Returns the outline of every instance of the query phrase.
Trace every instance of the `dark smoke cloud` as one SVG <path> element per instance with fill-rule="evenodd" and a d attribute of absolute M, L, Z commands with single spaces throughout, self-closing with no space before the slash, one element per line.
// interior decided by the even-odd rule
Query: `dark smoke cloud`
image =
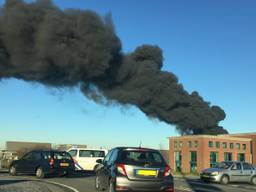
<path fill-rule="evenodd" d="M 63 11 L 58 8 L 49 0 L 38 0 L 29 4 L 19 0 L 7 0 L 0 12 L 0 79 L 13 77 L 21 80 L 39 82 L 47 86 L 60 87 L 80 86 L 85 96 L 101 103 L 105 100 L 122 104 L 130 104 L 135 105 L 148 116 L 176 126 L 178 131 L 183 134 L 211 134 L 226 133 L 228 132 L 217 124 L 225 118 L 225 113 L 219 106 L 212 106 L 195 92 L 191 94 L 185 91 L 174 74 L 161 70 L 163 63 L 162 51 L 158 46 L 144 45 L 140 46 L 132 54 L 122 54 L 121 49 L 121 43 L 115 32 L 114 26 L 110 14 L 103 18 L 91 11 L 73 10 L 72 9 Z"/>

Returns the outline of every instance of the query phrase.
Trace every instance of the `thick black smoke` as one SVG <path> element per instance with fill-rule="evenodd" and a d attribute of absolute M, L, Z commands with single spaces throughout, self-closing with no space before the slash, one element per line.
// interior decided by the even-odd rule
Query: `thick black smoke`
<path fill-rule="evenodd" d="M 121 49 L 121 43 L 115 32 L 110 14 L 104 18 L 91 11 L 74 10 L 72 9 L 63 11 L 53 5 L 50 0 L 38 0 L 32 3 L 25 3 L 21 0 L 7 0 L 0 12 L 0 79 L 13 77 L 27 81 L 36 81 L 48 86 L 60 87 L 75 86 L 79 85 L 86 96 L 98 102 L 105 100 L 117 102 L 121 104 L 134 104 L 148 116 L 175 125 L 181 134 L 211 134 L 226 133 L 228 132 L 217 124 L 225 118 L 225 113 L 219 106 L 212 106 L 195 92 L 191 94 L 185 91 L 174 74 L 161 70 L 163 63 L 162 51 L 158 46 L 144 45 L 140 46 L 132 54 L 122 54 Z"/>

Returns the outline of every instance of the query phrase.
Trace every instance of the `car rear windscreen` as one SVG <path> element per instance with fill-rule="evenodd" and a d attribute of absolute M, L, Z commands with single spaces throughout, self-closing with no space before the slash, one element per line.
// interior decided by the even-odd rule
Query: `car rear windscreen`
<path fill-rule="evenodd" d="M 54 152 L 53 155 L 55 160 L 59 160 L 66 159 L 71 160 L 72 159 L 69 153 L 65 152 Z"/>
<path fill-rule="evenodd" d="M 133 151 L 128 150 L 126 151 L 122 151 L 120 155 L 119 161 L 122 163 L 129 165 L 137 165 L 139 166 L 147 164 L 154 166 L 165 166 L 166 163 L 160 153 L 155 151 L 139 151 L 135 150 Z"/>

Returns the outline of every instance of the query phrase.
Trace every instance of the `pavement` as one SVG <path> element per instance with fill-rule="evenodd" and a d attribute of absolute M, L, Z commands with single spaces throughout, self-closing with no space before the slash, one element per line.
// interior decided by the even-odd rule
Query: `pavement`
<path fill-rule="evenodd" d="M 94 185 L 94 178 L 95 178 L 93 173 L 84 173 L 80 172 L 75 174 L 72 178 L 60 177 L 48 178 L 40 180 L 36 179 L 35 176 L 27 176 L 25 175 L 13 177 L 8 175 L 8 173 L 0 173 L 0 192 L 1 190 L 1 186 L 5 185 L 3 182 L 1 185 L 1 180 L 5 179 L 10 181 L 21 180 L 20 183 L 25 182 L 38 182 L 45 183 L 49 189 L 49 186 L 54 185 L 60 187 L 58 190 L 63 186 L 62 190 L 65 191 L 65 190 L 75 192 L 96 192 Z M 187 178 L 179 177 L 175 177 L 174 182 L 175 180 L 175 192 L 232 192 L 236 191 L 243 192 L 256 192 L 256 187 L 250 184 L 242 183 L 234 183 L 226 185 L 217 184 L 211 183 L 205 183 L 201 181 L 198 177 L 185 177 Z M 15 191 L 3 191 L 6 192 L 17 192 Z M 58 191 L 53 191 L 56 192 Z"/>

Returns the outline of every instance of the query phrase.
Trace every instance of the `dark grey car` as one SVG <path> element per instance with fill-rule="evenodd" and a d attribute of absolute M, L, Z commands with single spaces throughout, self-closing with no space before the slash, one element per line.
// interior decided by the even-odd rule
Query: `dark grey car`
<path fill-rule="evenodd" d="M 166 191 L 170 192 L 174 191 L 173 186 L 173 177 L 171 174 L 170 168 L 163 158 L 159 151 L 151 149 L 139 148 L 118 147 L 111 150 L 107 155 L 104 160 L 100 160 L 96 161 L 100 164 L 96 171 L 95 186 L 97 191 L 101 191 L 106 190 L 111 192 L 118 191 L 155 191 L 153 192 L 162 191 Z"/>
<path fill-rule="evenodd" d="M 25 154 L 21 159 L 13 161 L 10 166 L 9 170 L 10 174 L 14 176 L 21 173 L 22 174 L 34 174 L 39 178 L 43 178 L 48 175 L 70 175 L 74 172 L 75 166 L 71 156 L 66 152 L 65 151 L 43 150 L 35 150 Z"/>

